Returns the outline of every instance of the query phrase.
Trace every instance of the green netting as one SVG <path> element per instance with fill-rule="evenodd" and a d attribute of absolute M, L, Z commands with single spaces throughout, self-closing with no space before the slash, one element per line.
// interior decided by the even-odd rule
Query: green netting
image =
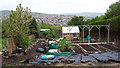
<path fill-rule="evenodd" d="M 50 47 L 50 49 L 58 49 L 58 45 L 55 45 L 51 44 Z"/>
<path fill-rule="evenodd" d="M 68 52 L 56 53 L 49 53 L 49 52 L 45 54 L 50 55 L 61 56 L 65 56 L 76 55 L 76 53 Z"/>

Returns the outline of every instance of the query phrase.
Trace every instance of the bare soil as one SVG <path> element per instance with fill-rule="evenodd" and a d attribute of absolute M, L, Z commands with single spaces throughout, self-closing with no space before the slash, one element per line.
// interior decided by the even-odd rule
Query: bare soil
<path fill-rule="evenodd" d="M 22 55 L 24 54 L 16 56 L 8 58 L 9 59 L 4 59 L 3 57 L 2 61 L 2 65 L 5 66 L 45 66 L 41 64 L 20 64 L 19 61 L 27 59 L 34 59 L 32 58 L 38 55 L 41 55 L 41 53 L 36 52 L 36 48 L 42 46 L 40 45 L 36 45 L 32 48 L 31 49 L 28 53 L 27 51 L 27 55 Z M 61 63 L 51 64 L 47 66 L 115 66 L 120 67 L 120 63 L 111 62 L 107 63 L 103 63 L 97 62 L 99 63 L 91 62 L 88 62 L 84 63 L 73 63 L 69 64 Z M 78 50 L 77 50 L 78 52 L 80 51 Z"/>

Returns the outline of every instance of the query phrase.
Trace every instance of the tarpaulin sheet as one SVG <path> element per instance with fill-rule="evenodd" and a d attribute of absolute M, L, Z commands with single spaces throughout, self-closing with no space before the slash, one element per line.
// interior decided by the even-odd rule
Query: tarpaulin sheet
<path fill-rule="evenodd" d="M 62 56 L 66 56 L 75 55 L 77 53 L 67 52 L 55 53 L 49 53 L 49 52 L 45 54 L 49 55 Z"/>
<path fill-rule="evenodd" d="M 30 63 L 37 64 L 37 62 L 41 64 L 47 64 L 51 63 L 49 64 L 56 63 L 56 61 L 59 61 L 59 63 L 63 63 L 61 62 L 63 58 L 64 59 L 72 60 L 70 59 L 75 60 L 73 63 L 77 63 L 86 62 L 110 62 L 108 61 L 112 62 L 110 61 L 120 63 L 120 52 L 116 51 L 112 51 L 114 52 L 105 52 L 101 53 L 89 54 L 88 56 L 84 56 L 83 54 L 72 55 L 76 53 L 67 53 L 70 54 L 66 56 L 65 54 L 64 57 L 62 53 L 62 55 L 63 56 L 58 56 L 58 53 L 50 53 L 48 53 L 53 55 L 54 54 L 56 55 L 57 54 L 57 55 L 54 59 L 50 60 L 43 60 L 39 58 L 38 59 L 37 57 L 35 62 L 32 62 Z M 61 55 L 61 53 L 59 54 Z"/>
<path fill-rule="evenodd" d="M 108 62 L 109 61 L 120 62 L 120 52 L 113 51 L 115 52 L 107 52 L 95 54 L 90 54 L 90 55 L 100 62 Z"/>
<path fill-rule="evenodd" d="M 51 44 L 49 47 L 51 49 L 58 49 L 58 45 Z"/>
<path fill-rule="evenodd" d="M 89 55 L 87 56 L 82 55 L 81 59 L 82 57 L 81 62 L 98 62 L 95 58 Z"/>
<path fill-rule="evenodd" d="M 59 63 L 62 63 L 62 59 L 75 60 L 73 63 L 80 63 L 80 60 L 81 60 L 81 54 L 73 55 L 73 56 L 57 56 L 54 59 L 51 60 L 43 60 L 39 58 L 38 59 L 36 59 L 36 62 L 33 62 L 33 64 L 36 64 L 37 62 L 41 64 L 50 64 L 50 63 L 55 63 L 56 61 L 59 61 Z M 32 63 L 32 62 L 31 63 Z"/>

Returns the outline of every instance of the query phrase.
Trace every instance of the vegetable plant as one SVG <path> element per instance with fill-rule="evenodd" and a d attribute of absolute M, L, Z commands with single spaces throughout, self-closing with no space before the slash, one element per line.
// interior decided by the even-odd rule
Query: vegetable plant
<path fill-rule="evenodd" d="M 67 50 L 72 50 L 76 47 L 72 46 L 72 45 L 71 41 L 68 41 L 67 39 L 64 39 L 60 40 L 59 44 L 58 44 L 60 49 L 64 51 Z"/>

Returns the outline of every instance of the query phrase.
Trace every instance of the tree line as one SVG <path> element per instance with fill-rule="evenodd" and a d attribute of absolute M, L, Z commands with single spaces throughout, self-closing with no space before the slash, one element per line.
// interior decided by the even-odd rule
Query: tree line
<path fill-rule="evenodd" d="M 16 9 L 16 11 L 11 11 L 12 13 L 10 14 L 8 19 L 3 21 L 2 22 L 2 40 L 3 38 L 2 43 L 3 44 L 2 47 L 5 48 L 6 46 L 6 39 L 10 38 L 14 38 L 16 42 L 16 45 L 19 45 L 25 48 L 29 47 L 27 46 L 33 43 L 31 41 L 28 37 L 28 36 L 34 34 L 37 38 L 38 36 L 37 37 L 39 30 L 40 29 L 45 29 L 43 28 L 50 29 L 50 31 L 45 31 L 44 33 L 46 37 L 55 38 L 61 37 L 60 36 L 57 32 L 57 31 L 61 31 L 61 27 L 63 26 L 50 26 L 46 24 L 40 24 L 38 25 L 35 20 L 31 15 L 31 11 L 28 7 L 24 8 L 19 4 Z M 68 25 L 101 25 L 110 24 L 111 28 L 110 31 L 111 29 L 111 36 L 113 36 L 115 38 L 120 38 L 120 32 L 119 34 L 120 26 L 119 28 L 120 24 L 120 1 L 117 2 L 112 4 L 111 4 L 105 14 L 101 16 L 98 16 L 94 18 L 90 19 L 86 21 L 85 21 L 83 16 L 76 16 L 71 19 L 68 23 Z"/>
<path fill-rule="evenodd" d="M 120 1 L 116 2 L 110 5 L 105 14 L 101 16 L 98 16 L 94 18 L 90 19 L 86 21 L 85 22 L 83 18 L 85 17 L 80 16 L 76 16 L 71 19 L 68 23 L 68 25 L 106 25 L 110 24 L 110 30 L 111 34 L 110 32 L 111 37 L 118 39 L 120 38 L 120 32 L 119 34 L 120 26 Z M 103 30 L 104 32 L 104 29 Z"/>

